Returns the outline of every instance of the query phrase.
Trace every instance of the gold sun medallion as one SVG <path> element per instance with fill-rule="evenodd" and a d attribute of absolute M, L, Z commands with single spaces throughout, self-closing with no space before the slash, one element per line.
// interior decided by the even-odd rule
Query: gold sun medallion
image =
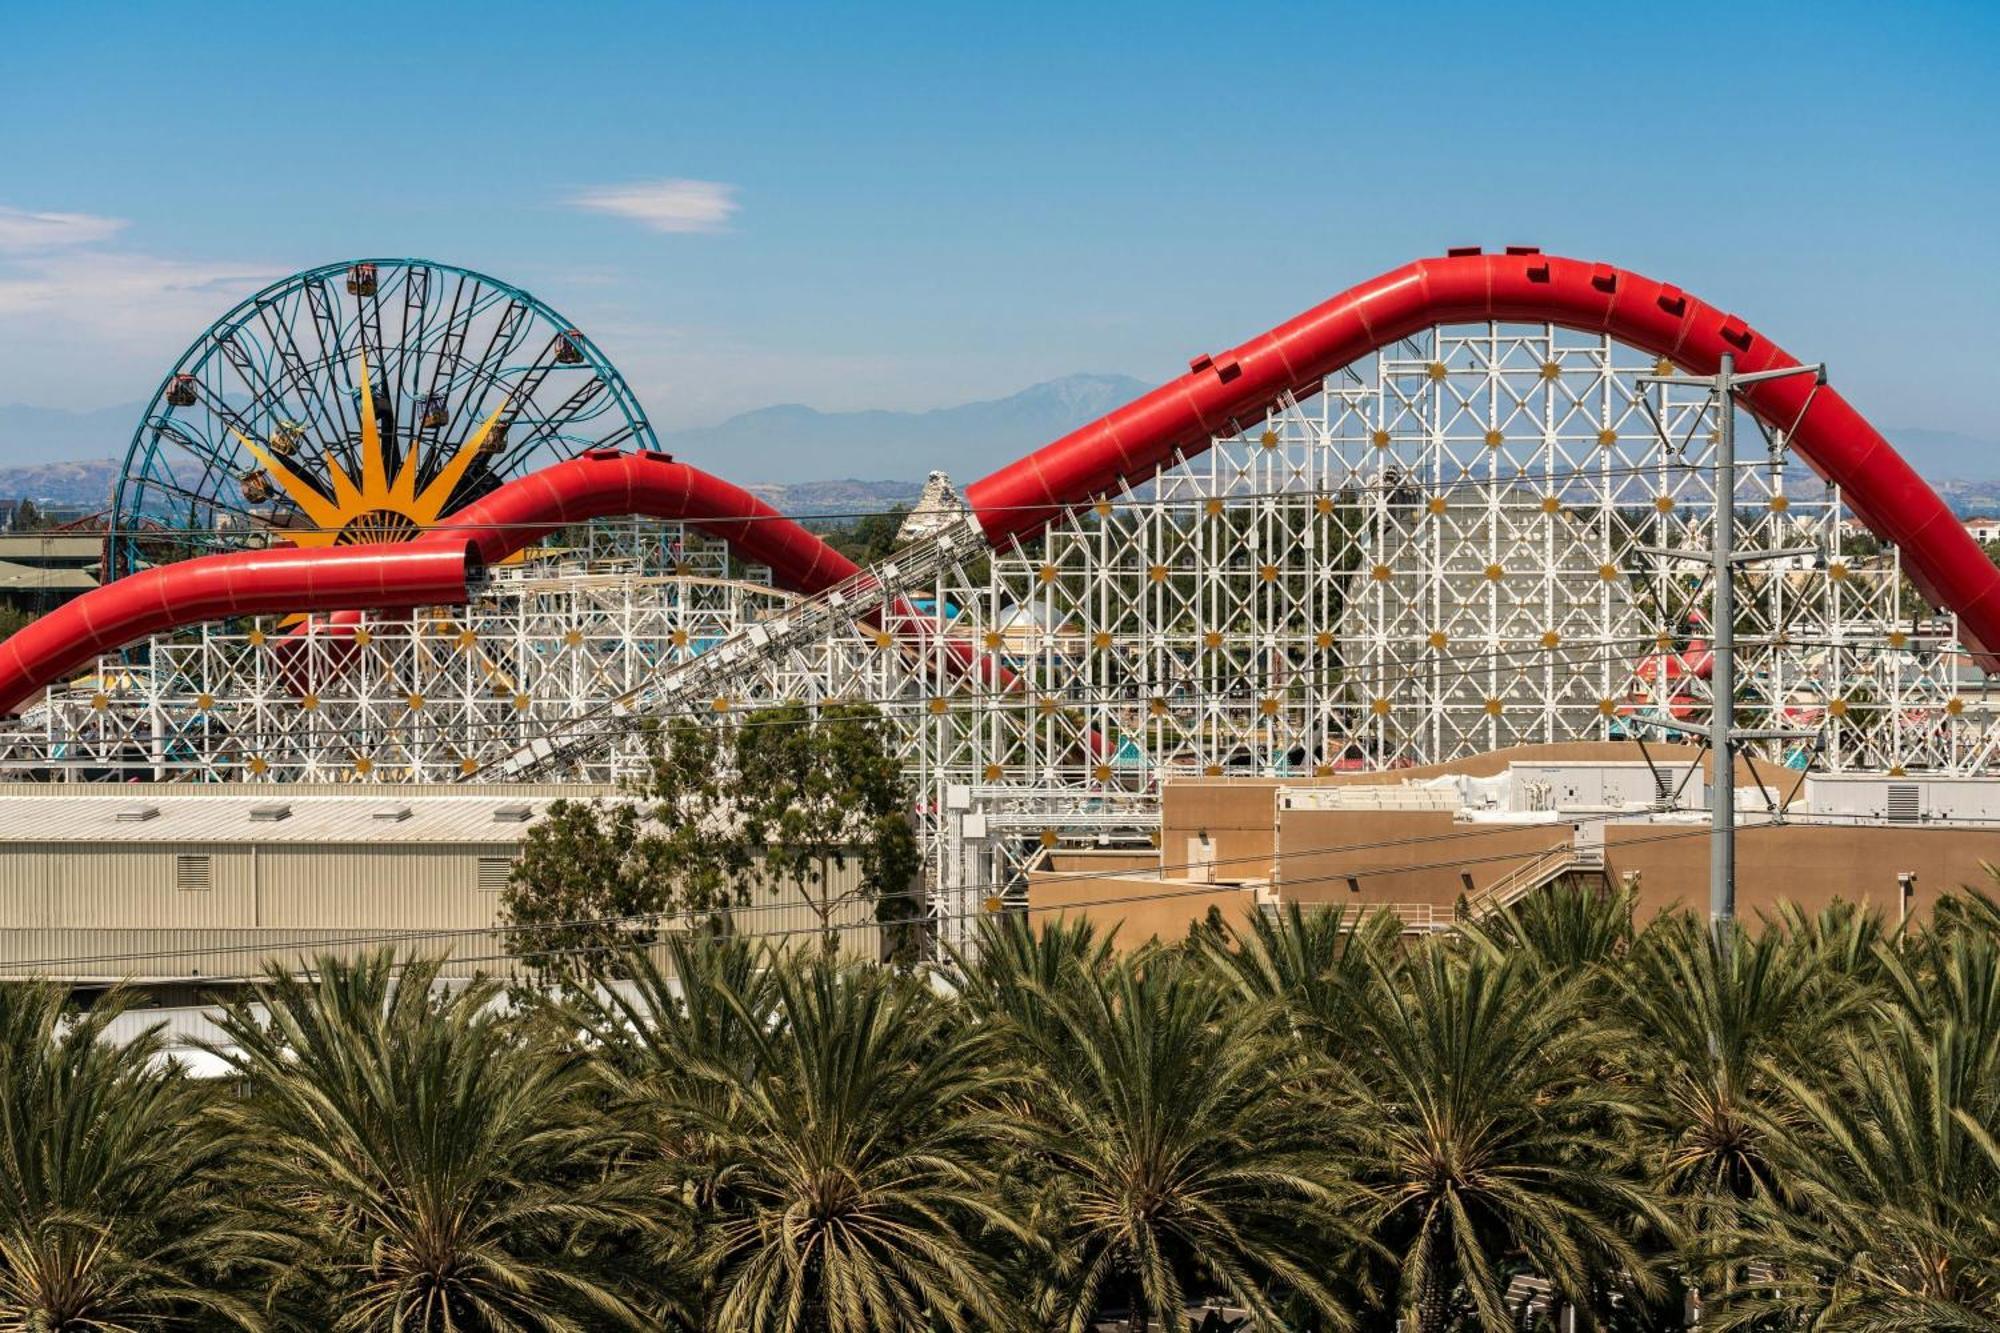
<path fill-rule="evenodd" d="M 308 525 L 284 530 L 283 535 L 297 547 L 318 547 L 407 542 L 438 522 L 472 464 L 486 449 L 507 407 L 505 401 L 421 483 L 422 453 L 414 444 L 404 454 L 394 439 L 386 438 L 377 414 L 366 353 L 359 356 L 360 476 L 357 482 L 330 454 L 323 458 L 324 479 L 316 479 L 292 459 L 297 443 L 279 435 L 261 443 L 232 428 L 232 432 L 295 506 Z"/>

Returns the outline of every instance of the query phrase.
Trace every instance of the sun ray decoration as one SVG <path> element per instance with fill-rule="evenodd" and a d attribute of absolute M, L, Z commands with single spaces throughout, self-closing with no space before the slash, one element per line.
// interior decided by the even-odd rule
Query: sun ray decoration
<path fill-rule="evenodd" d="M 389 451 L 397 442 L 384 437 L 376 410 L 367 355 L 363 351 L 358 358 L 361 428 L 360 484 L 356 483 L 330 452 L 323 459 L 327 482 L 323 488 L 269 447 L 233 427 L 231 432 L 285 492 L 309 524 L 283 530 L 287 539 L 302 548 L 407 541 L 439 520 L 467 470 L 485 448 L 508 405 L 506 398 L 446 459 L 429 482 L 420 488 L 421 440 L 413 437 L 391 480 Z"/>

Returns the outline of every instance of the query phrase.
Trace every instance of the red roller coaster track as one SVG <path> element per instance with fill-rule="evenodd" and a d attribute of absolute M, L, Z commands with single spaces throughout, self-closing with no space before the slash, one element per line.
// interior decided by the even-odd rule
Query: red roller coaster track
<path fill-rule="evenodd" d="M 0 644 L 0 711 L 12 711 L 35 691 L 106 652 L 153 634 L 204 621 L 244 615 L 330 610 L 358 606 L 393 608 L 462 603 L 483 561 L 474 545 L 462 538 L 454 543 L 360 546 L 312 550 L 284 549 L 205 556 L 133 574 L 85 594 L 34 622 Z"/>
<path fill-rule="evenodd" d="M 1712 373 L 1729 352 L 1743 373 L 1799 364 L 1792 356 L 1741 320 L 1666 284 L 1621 269 L 1515 247 L 1498 256 L 1463 250 L 1413 263 L 1366 282 L 1229 351 L 1195 359 L 1189 373 L 975 483 L 966 495 L 990 541 L 1030 538 L 1070 508 L 1112 494 L 1173 459 L 1256 422 L 1282 395 L 1315 393 L 1327 374 L 1433 325 L 1493 320 L 1542 322 L 1603 333 L 1697 373 Z M 448 601 L 430 568 L 377 553 L 378 569 L 410 583 L 370 585 L 331 601 L 315 570 L 361 570 L 369 553 L 338 549 L 208 557 L 134 575 L 79 598 L 0 645 L 0 711 L 9 711 L 75 666 L 151 632 L 225 615 L 350 607 L 387 608 Z M 468 542 L 489 563 L 567 524 L 620 513 L 684 519 L 770 569 L 781 586 L 809 594 L 856 574 L 853 563 L 743 490 L 663 455 L 593 453 L 515 480 L 460 512 L 424 540 Z M 1968 645 L 1989 668 L 2000 668 L 2000 573 L 1932 489 L 1835 389 L 1798 376 L 1756 383 L 1740 392 L 1743 405 L 1786 437 L 1817 474 L 1842 486 L 1844 499 L 1873 532 L 1903 548 L 1906 571 L 1932 601 L 1958 613 Z M 242 602 L 216 596 L 216 578 L 255 570 L 256 597 Z"/>
<path fill-rule="evenodd" d="M 1498 256 L 1465 251 L 1414 262 L 1362 284 L 1231 350 L 1195 359 L 1189 373 L 968 487 L 966 495 L 993 541 L 1035 534 L 1061 511 L 1149 475 L 1178 452 L 1199 453 L 1213 437 L 1252 424 L 1284 394 L 1313 392 L 1327 375 L 1380 348 L 1434 325 L 1494 320 L 1544 322 L 1608 335 L 1699 374 L 1714 373 L 1724 353 L 1734 353 L 1740 373 L 1797 365 L 1797 360 L 1743 321 L 1666 284 L 1608 265 L 1544 255 L 1524 246 Z M 1841 395 L 1806 375 L 1755 383 L 1740 392 L 1741 403 L 1766 424 L 1785 430 L 1792 445 L 1819 475 L 1842 486 L 1844 499 L 1873 532 L 1903 548 L 1905 570 L 1932 601 L 1958 613 L 1969 646 L 1995 669 L 2000 661 L 2000 573 L 1932 489 Z"/>

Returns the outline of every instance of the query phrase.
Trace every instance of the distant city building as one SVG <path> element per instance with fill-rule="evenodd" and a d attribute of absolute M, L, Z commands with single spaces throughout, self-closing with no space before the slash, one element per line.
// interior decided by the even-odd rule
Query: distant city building
<path fill-rule="evenodd" d="M 103 506 L 71 502 L 23 498 L 15 501 L 0 502 L 0 531 L 8 532 L 61 526 L 82 521 L 102 513 Z"/>
<path fill-rule="evenodd" d="M 1968 533 L 1976 540 L 1982 543 L 2000 540 L 2000 517 L 1972 517 L 1966 519 L 1964 525 Z"/>

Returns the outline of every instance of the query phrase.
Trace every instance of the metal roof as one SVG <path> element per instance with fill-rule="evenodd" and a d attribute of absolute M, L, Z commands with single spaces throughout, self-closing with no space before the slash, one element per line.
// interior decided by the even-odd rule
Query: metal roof
<path fill-rule="evenodd" d="M 88 590 L 98 587 L 97 578 L 85 569 L 52 566 L 33 566 L 0 559 L 0 586 L 11 587 Z"/>
<path fill-rule="evenodd" d="M 420 795 L 388 786 L 355 790 L 340 795 L 302 795 L 280 785 L 254 787 L 253 794 L 169 795 L 114 787 L 47 787 L 38 795 L 0 794 L 0 843 L 247 843 L 270 844 L 347 843 L 510 843 L 518 841 L 541 819 L 554 798 L 475 792 L 450 795 Z"/>
<path fill-rule="evenodd" d="M 74 561 L 95 563 L 102 558 L 104 539 L 102 534 L 79 535 L 44 532 L 0 533 L 0 558 L 29 562 L 42 561 Z"/>

